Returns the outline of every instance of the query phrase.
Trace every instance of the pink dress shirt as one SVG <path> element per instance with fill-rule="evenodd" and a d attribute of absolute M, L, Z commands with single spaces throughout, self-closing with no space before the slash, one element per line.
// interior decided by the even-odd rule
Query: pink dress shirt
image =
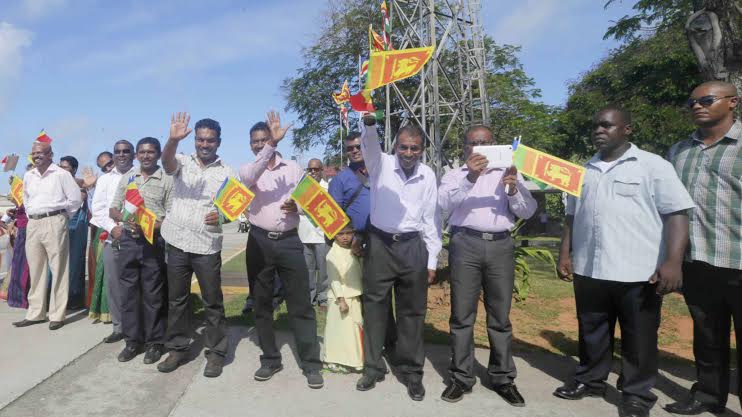
<path fill-rule="evenodd" d="M 275 153 L 275 148 L 267 144 L 258 154 L 254 162 L 242 165 L 240 169 L 240 177 L 243 184 L 256 194 L 249 208 L 249 222 L 253 225 L 265 230 L 275 232 L 283 232 L 296 229 L 299 223 L 299 215 L 295 213 L 285 213 L 280 207 L 288 199 L 305 172 L 293 161 L 287 161 L 275 154 L 275 164 L 272 168 L 268 167 L 269 162 Z"/>
<path fill-rule="evenodd" d="M 518 172 L 518 192 L 513 196 L 508 196 L 505 192 L 502 180 L 505 169 L 489 169 L 482 173 L 475 183 L 471 183 L 466 177 L 469 172 L 467 166 L 452 170 L 445 174 L 441 181 L 438 200 L 441 210 L 449 214 L 449 225 L 469 228 L 482 232 L 490 233 L 508 231 L 514 226 L 516 216 L 528 220 L 537 210 L 537 203 L 525 186 L 523 178 Z"/>

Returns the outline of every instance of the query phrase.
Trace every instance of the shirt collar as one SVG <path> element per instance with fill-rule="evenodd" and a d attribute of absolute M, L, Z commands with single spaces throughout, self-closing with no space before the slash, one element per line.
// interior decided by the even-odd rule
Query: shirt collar
<path fill-rule="evenodd" d="M 193 162 L 197 164 L 197 166 L 204 168 L 208 168 L 214 166 L 219 166 L 223 165 L 221 158 L 217 156 L 217 159 L 211 163 L 205 166 L 204 166 L 198 158 L 196 153 L 194 152 L 191 156 Z"/>
<path fill-rule="evenodd" d="M 724 138 L 726 138 L 738 141 L 742 140 L 742 122 L 736 119 L 729 131 L 725 134 Z M 700 137 L 700 131 L 697 129 L 692 133 L 690 138 L 691 142 L 696 142 L 703 143 L 703 141 Z"/>
<path fill-rule="evenodd" d="M 277 169 L 282 165 L 286 165 L 286 163 L 278 153 L 279 152 L 274 152 L 275 164 L 272 168 L 268 167 L 267 169 L 271 170 L 272 171 Z"/>
<path fill-rule="evenodd" d="M 149 175 L 148 179 L 149 178 L 152 178 L 160 180 L 162 179 L 162 168 L 158 166 L 158 168 L 153 174 Z M 142 176 L 142 174 L 141 167 L 138 167 L 134 170 L 133 175 L 136 176 Z"/>
<path fill-rule="evenodd" d="M 47 169 L 43 175 L 39 172 L 38 168 L 34 167 L 34 168 L 31 172 L 37 176 L 41 178 L 45 176 L 50 173 L 61 170 L 59 166 L 52 162 Z"/>
<path fill-rule="evenodd" d="M 410 180 L 418 176 L 422 176 L 420 169 L 421 162 L 418 160 L 413 170 L 412 175 L 405 179 Z M 406 176 L 406 175 L 403 169 L 399 163 L 399 157 L 395 154 L 394 153 L 395 169 L 395 170 Z"/>
<path fill-rule="evenodd" d="M 616 164 L 626 160 L 632 159 L 637 160 L 640 155 L 638 147 L 632 143 L 630 143 L 630 146 L 623 155 L 616 160 Z M 600 157 L 600 152 L 596 152 L 593 156 L 587 163 L 594 166 L 602 161 Z"/>

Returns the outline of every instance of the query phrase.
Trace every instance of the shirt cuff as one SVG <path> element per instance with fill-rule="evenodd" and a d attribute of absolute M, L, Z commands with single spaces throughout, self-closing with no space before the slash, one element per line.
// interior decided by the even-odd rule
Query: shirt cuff
<path fill-rule="evenodd" d="M 467 177 L 467 175 L 464 175 L 459 183 L 460 188 L 463 190 L 467 192 L 471 190 L 474 187 L 475 183 L 470 182 Z"/>
<path fill-rule="evenodd" d="M 525 205 L 525 201 L 522 187 L 520 183 L 519 182 L 516 186 L 518 190 L 518 192 L 512 196 L 506 193 L 505 194 L 507 197 L 511 206 L 521 206 Z"/>
<path fill-rule="evenodd" d="M 437 270 L 438 260 L 438 255 L 437 253 L 433 256 L 429 255 L 428 261 L 427 264 L 427 269 L 432 270 Z"/>

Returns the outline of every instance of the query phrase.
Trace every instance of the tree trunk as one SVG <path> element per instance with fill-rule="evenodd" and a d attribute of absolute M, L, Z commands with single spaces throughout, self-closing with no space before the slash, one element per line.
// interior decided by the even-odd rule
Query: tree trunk
<path fill-rule="evenodd" d="M 705 80 L 720 80 L 729 82 L 735 85 L 740 93 L 742 93 L 742 0 L 701 0 L 693 2 L 697 8 L 696 12 L 689 18 L 686 24 L 686 31 L 691 47 L 699 62 L 699 67 Z"/>

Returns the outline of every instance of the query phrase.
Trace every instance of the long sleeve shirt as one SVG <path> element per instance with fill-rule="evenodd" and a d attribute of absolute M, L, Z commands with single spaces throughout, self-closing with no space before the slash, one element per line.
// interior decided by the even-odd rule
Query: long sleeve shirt
<path fill-rule="evenodd" d="M 281 211 L 281 205 L 289 199 L 292 192 L 303 176 L 304 172 L 295 162 L 283 160 L 280 156 L 275 153 L 275 148 L 268 144 L 258 153 L 255 162 L 244 164 L 240 169 L 240 176 L 242 183 L 256 194 L 249 208 L 249 223 L 265 230 L 275 232 L 283 232 L 296 229 L 299 223 L 299 214 Z M 275 155 L 275 163 L 273 167 L 268 166 L 271 158 Z"/>
<path fill-rule="evenodd" d="M 328 299 L 332 300 L 340 298 L 345 298 L 356 297 L 362 295 L 362 268 L 361 261 L 357 257 L 353 256 L 350 249 L 340 247 L 339 244 L 334 244 L 328 253 L 326 258 L 327 264 L 327 274 L 330 281 L 330 291 L 328 293 Z"/>
<path fill-rule="evenodd" d="M 370 185 L 370 221 L 373 226 L 388 233 L 402 233 L 420 231 L 428 252 L 427 269 L 435 270 L 437 266 L 437 257 L 442 247 L 439 211 L 437 201 L 437 182 L 435 174 L 430 168 L 421 163 L 417 164 L 411 176 L 407 177 L 395 156 L 383 153 L 378 140 L 378 134 L 374 126 L 364 129 L 361 138 L 361 149 L 369 175 Z"/>
<path fill-rule="evenodd" d="M 96 184 L 96 191 L 93 198 L 92 205 L 92 214 L 91 223 L 101 228 L 110 233 L 116 225 L 115 221 L 109 217 L 109 209 L 113 201 L 117 187 L 122 177 L 132 172 L 133 168 L 126 173 L 120 173 L 115 167 L 114 169 L 100 177 Z"/>
<path fill-rule="evenodd" d="M 82 199 L 79 186 L 70 173 L 52 163 L 42 175 L 36 168 L 26 172 L 23 180 L 24 186 L 23 197 L 26 213 L 30 216 L 43 214 L 59 210 L 65 210 L 70 217 L 82 206 Z"/>
<path fill-rule="evenodd" d="M 512 196 L 507 196 L 502 180 L 505 169 L 489 169 L 482 173 L 474 184 L 467 179 L 469 169 L 465 166 L 460 168 L 449 171 L 442 179 L 438 194 L 440 209 L 449 214 L 449 224 L 453 226 L 467 227 L 478 231 L 490 233 L 509 231 L 514 225 L 516 218 L 529 219 L 535 212 L 537 208 L 537 203 L 525 186 L 523 177 L 518 173 L 517 193 Z"/>
<path fill-rule="evenodd" d="M 370 192 L 368 188 L 363 186 L 354 172 L 352 167 L 347 167 L 340 172 L 330 183 L 328 192 L 341 207 L 346 207 L 345 212 L 351 220 L 353 227 L 356 231 L 365 231 L 369 218 L 370 196 Z M 353 202 L 349 201 L 360 187 L 360 191 Z"/>

